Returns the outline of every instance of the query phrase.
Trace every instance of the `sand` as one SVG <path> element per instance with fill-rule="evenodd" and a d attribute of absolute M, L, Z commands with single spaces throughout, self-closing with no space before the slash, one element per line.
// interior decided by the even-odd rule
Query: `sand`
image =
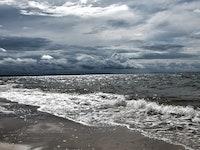
<path fill-rule="evenodd" d="M 0 99 L 0 106 L 7 108 L 9 112 L 14 112 L 12 113 L 0 113 L 0 150 L 162 150 L 183 150 L 184 148 L 180 146 L 169 144 L 163 141 L 149 138 L 142 135 L 138 132 L 130 130 L 124 127 L 91 127 L 80 124 L 66 119 L 57 117 L 50 114 L 37 111 L 37 107 L 25 105 L 20 104 L 11 102 L 4 99 Z"/>

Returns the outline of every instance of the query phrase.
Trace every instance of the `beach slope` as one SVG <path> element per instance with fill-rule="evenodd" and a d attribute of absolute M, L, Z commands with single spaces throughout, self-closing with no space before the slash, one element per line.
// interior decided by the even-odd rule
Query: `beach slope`
<path fill-rule="evenodd" d="M 81 124 L 62 118 L 57 117 L 50 114 L 37 111 L 37 107 L 25 105 L 14 103 L 4 99 L 0 99 L 0 107 L 4 109 L 0 113 L 0 150 L 60 150 L 125 150 L 183 150 L 184 148 L 180 146 L 169 144 L 163 141 L 148 138 L 135 131 L 132 131 L 124 127 L 93 127 L 85 126 Z"/>

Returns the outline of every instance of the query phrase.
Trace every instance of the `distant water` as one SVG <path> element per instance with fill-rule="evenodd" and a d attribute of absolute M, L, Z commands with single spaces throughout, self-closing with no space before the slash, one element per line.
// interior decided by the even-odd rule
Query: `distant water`
<path fill-rule="evenodd" d="M 193 149 L 200 149 L 200 74 L 196 73 L 197 74 L 162 74 L 140 75 L 106 75 L 62 76 L 25 77 L 19 77 L 7 78 L 9 77 L 0 78 L 0 97 L 4 98 L 24 104 L 40 106 L 39 110 L 82 123 L 88 125 L 96 126 L 121 125 L 126 126 L 131 129 L 138 130 L 145 135 L 151 137 L 163 140 L 172 143 L 184 145 L 185 147 Z"/>

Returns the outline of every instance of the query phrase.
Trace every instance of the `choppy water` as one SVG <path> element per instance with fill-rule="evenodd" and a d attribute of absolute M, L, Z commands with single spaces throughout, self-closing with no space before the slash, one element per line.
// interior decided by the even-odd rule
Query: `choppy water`
<path fill-rule="evenodd" d="M 56 76 L 30 77 L 0 78 L 0 97 L 6 98 L 10 100 L 25 104 L 40 106 L 39 110 L 46 112 L 62 117 L 70 119 L 84 124 L 96 126 L 109 125 L 123 125 L 135 130 L 141 131 L 144 135 L 164 140 L 172 143 L 181 144 L 189 148 L 196 149 L 200 149 L 200 74 L 177 74 L 135 75 L 96 75 L 74 76 Z"/>

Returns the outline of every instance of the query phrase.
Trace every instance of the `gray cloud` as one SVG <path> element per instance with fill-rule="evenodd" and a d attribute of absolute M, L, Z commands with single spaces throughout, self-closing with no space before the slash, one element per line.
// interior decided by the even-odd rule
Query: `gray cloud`
<path fill-rule="evenodd" d="M 0 47 L 2 47 L 6 49 L 13 50 L 25 51 L 38 49 L 39 48 L 44 47 L 49 45 L 49 41 L 47 39 L 41 38 L 33 38 L 17 37 L 0 37 Z"/>
<path fill-rule="evenodd" d="M 131 24 L 123 20 L 108 20 L 107 23 L 108 25 L 114 27 L 118 28 L 123 27 L 124 28 L 132 26 L 131 25 Z"/>
<path fill-rule="evenodd" d="M 125 0 L 65 0 L 59 0 L 55 1 L 49 0 L 36 0 L 30 1 L 24 0 L 20 1 L 16 0 L 4 0 L 0 2 L 0 63 L 0 74 L 24 74 L 75 73 L 89 73 L 118 72 L 122 73 L 140 71 L 200 71 L 199 63 L 200 55 L 200 12 L 200 0 L 153 0 L 149 1 L 143 0 L 139 1 Z"/>

